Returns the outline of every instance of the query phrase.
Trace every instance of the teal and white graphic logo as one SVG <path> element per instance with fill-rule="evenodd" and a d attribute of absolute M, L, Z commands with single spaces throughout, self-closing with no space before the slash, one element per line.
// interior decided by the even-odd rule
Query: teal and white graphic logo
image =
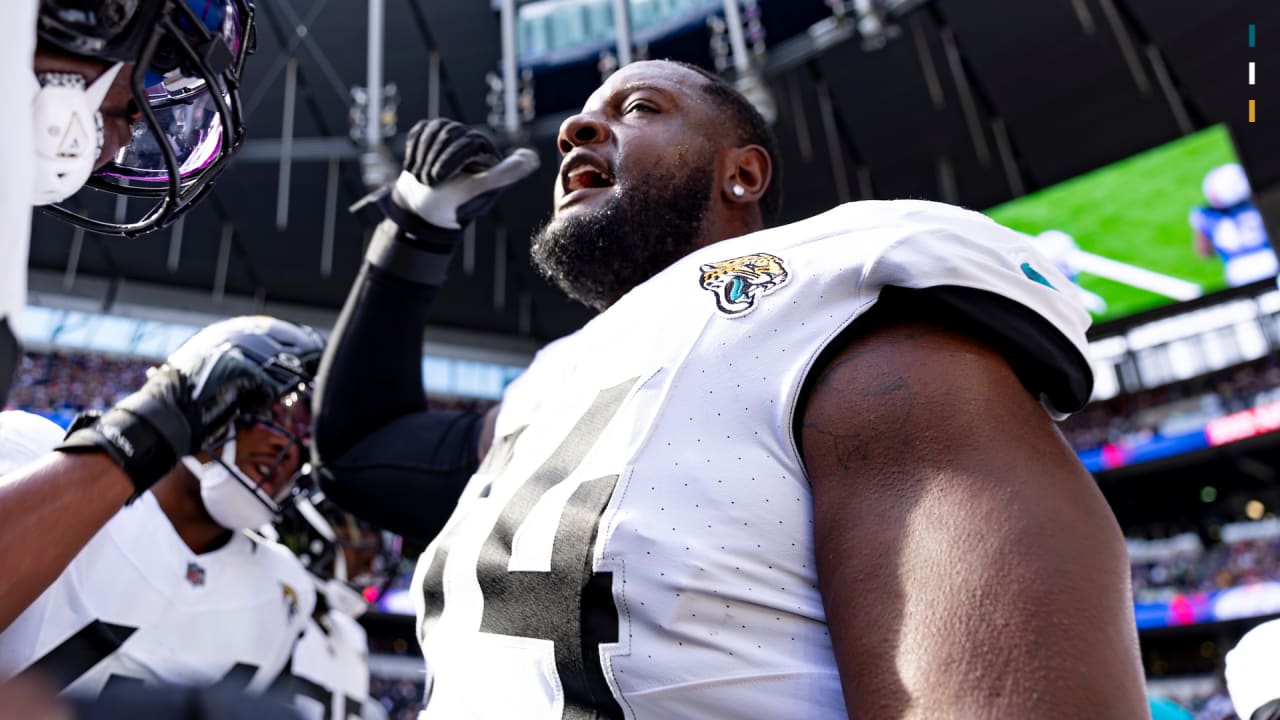
<path fill-rule="evenodd" d="M 758 253 L 728 260 L 704 264 L 700 268 L 701 272 L 700 287 L 714 294 L 718 310 L 727 317 L 734 318 L 744 316 L 755 308 L 759 298 L 773 292 L 787 282 L 789 275 L 782 259 L 769 254 Z"/>

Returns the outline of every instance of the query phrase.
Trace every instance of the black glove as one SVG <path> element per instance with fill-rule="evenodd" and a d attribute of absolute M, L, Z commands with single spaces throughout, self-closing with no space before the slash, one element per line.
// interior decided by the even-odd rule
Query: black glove
<path fill-rule="evenodd" d="M 238 412 L 265 409 L 271 402 L 272 384 L 258 364 L 244 357 L 238 349 L 231 347 L 201 359 L 191 368 L 179 368 L 167 363 L 151 371 L 143 387 L 88 424 L 89 417 L 78 418 L 75 426 L 58 449 L 63 452 L 105 452 L 123 470 L 135 487 L 134 499 L 170 471 L 181 457 L 198 453 L 208 438 L 225 428 Z"/>
<path fill-rule="evenodd" d="M 438 118 L 416 123 L 409 132 L 402 172 L 392 187 L 378 203 L 388 217 L 377 227 L 366 257 L 374 265 L 416 283 L 435 286 L 443 282 L 451 254 L 462 227 L 490 209 L 503 191 L 538 168 L 538 155 L 530 149 L 518 148 L 503 160 L 491 141 L 481 132 L 452 120 Z"/>
<path fill-rule="evenodd" d="M 515 149 L 505 160 L 500 158 L 496 148 L 486 135 L 459 122 L 442 118 L 418 121 L 409 132 L 402 172 L 393 186 L 391 197 L 394 204 L 439 228 L 457 230 L 490 209 L 502 192 L 537 169 L 540 160 L 535 152 L 526 148 Z"/>
<path fill-rule="evenodd" d="M 74 418 L 68 427 L 64 436 L 64 440 L 79 430 L 90 427 L 94 424 L 104 415 L 104 411 L 97 409 L 90 409 L 79 412 Z"/>

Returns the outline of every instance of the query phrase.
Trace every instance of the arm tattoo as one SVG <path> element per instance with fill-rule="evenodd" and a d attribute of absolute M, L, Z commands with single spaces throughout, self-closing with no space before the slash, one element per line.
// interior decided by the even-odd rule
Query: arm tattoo
<path fill-rule="evenodd" d="M 817 383 L 824 393 L 838 397 L 840 403 L 850 413 L 857 413 L 869 419 L 857 422 L 841 422 L 839 417 L 804 422 L 802 430 L 829 447 L 838 467 L 847 472 L 867 459 L 869 450 L 875 445 L 900 438 L 911 418 L 914 402 L 911 387 L 895 357 L 898 347 L 935 331 L 930 327 L 910 330 L 843 356 L 823 373 Z"/>

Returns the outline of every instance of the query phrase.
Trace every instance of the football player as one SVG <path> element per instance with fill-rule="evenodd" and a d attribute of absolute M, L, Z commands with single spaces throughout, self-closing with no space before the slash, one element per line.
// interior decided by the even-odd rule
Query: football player
<path fill-rule="evenodd" d="M 0 135 L 9 148 L 0 177 L 0 221 L 7 230 L 0 242 L 0 404 L 3 408 L 19 355 L 18 321 L 25 298 L 30 215 L 33 204 L 87 229 L 104 234 L 137 235 L 163 227 L 188 210 L 210 187 L 244 136 L 237 90 L 245 58 L 254 46 L 251 0 L 14 0 L 6 5 L 6 22 L 0 36 L 0 89 L 21 109 L 0 117 Z M 123 222 L 93 216 L 71 197 L 87 185 L 95 190 L 146 200 L 148 209 L 139 217 Z"/>
<path fill-rule="evenodd" d="M 132 683 L 206 686 L 222 682 L 250 692 L 262 692 L 280 677 L 315 605 L 311 579 L 295 556 L 283 547 L 242 532 L 270 522 L 289 495 L 308 453 L 310 438 L 310 391 L 324 341 L 311 329 L 269 317 L 243 317 L 215 323 L 195 335 L 169 357 L 165 367 L 181 368 L 199 383 L 214 384 L 228 381 L 216 371 L 223 355 L 254 365 L 270 382 L 271 390 L 258 410 L 234 413 L 210 432 L 201 445 L 111 519 L 75 557 L 55 581 L 0 634 L 0 679 L 23 673 L 40 675 L 68 694 L 92 697 Z M 79 419 L 59 449 L 67 453 L 95 447 L 115 431 L 110 417 L 123 411 L 117 408 L 98 418 Z M 43 528 L 46 538 L 57 534 L 57 523 Z"/>
<path fill-rule="evenodd" d="M 1224 264 L 1225 277 L 1229 286 L 1236 287 L 1276 276 L 1280 268 L 1276 255 L 1271 246 L 1261 215 L 1253 201 L 1251 188 L 1242 166 L 1236 162 L 1214 168 L 1204 178 L 1202 189 L 1207 205 L 1191 209 L 1189 220 L 1194 235 L 1197 251 L 1204 257 L 1218 256 Z"/>
<path fill-rule="evenodd" d="M 361 574 L 366 568 L 350 567 L 346 544 L 327 516 L 344 514 L 330 503 L 324 503 L 322 494 L 297 497 L 276 527 L 283 544 L 296 553 L 308 570 L 316 592 L 316 606 L 294 651 L 288 684 L 284 686 L 300 713 L 312 720 L 346 720 L 352 716 L 370 720 L 383 720 L 387 716 L 381 705 L 369 696 L 368 635 L 356 620 L 368 609 L 364 598 L 348 584 L 349 569 Z"/>
<path fill-rule="evenodd" d="M 505 169 L 490 145 L 443 121 L 411 139 L 405 168 L 322 363 L 315 443 L 329 497 L 395 530 L 433 538 L 415 573 L 419 637 L 428 670 L 425 718 L 653 717 L 1130 718 L 1148 716 L 1123 537 L 1104 499 L 1053 423 L 1087 402 L 1093 385 L 1084 336 L 1089 314 L 1061 289 L 1069 282 L 1021 235 L 967 210 L 924 201 L 856 202 L 793 224 L 766 230 L 777 210 L 776 156 L 767 126 L 747 101 L 723 81 L 688 65 L 636 62 L 615 72 L 561 128 L 552 219 L 533 241 L 533 260 L 562 290 L 601 312 L 586 327 L 548 346 L 507 390 L 490 433 L 481 417 L 432 414 L 421 397 L 420 349 L 427 308 L 459 234 Z"/>

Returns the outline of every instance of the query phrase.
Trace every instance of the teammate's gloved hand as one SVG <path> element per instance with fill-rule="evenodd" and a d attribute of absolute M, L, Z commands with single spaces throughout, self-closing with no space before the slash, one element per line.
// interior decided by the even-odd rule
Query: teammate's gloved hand
<path fill-rule="evenodd" d="M 259 365 L 247 359 L 234 347 L 221 352 L 198 357 L 191 367 L 175 366 L 176 359 L 150 371 L 147 381 L 140 390 L 125 398 L 86 427 L 72 430 L 58 450 L 65 452 L 101 451 L 110 456 L 125 473 L 136 488 L 135 498 L 170 471 L 182 456 L 197 453 L 208 438 L 227 426 L 238 412 L 261 410 L 270 404 L 272 384 Z"/>
<path fill-rule="evenodd" d="M 500 158 L 494 145 L 484 134 L 452 119 L 419 120 L 409 132 L 402 172 L 392 188 L 392 202 L 436 227 L 457 230 L 490 209 L 502 191 L 535 171 L 540 163 L 536 152 L 525 148 L 517 149 L 504 159 Z"/>

